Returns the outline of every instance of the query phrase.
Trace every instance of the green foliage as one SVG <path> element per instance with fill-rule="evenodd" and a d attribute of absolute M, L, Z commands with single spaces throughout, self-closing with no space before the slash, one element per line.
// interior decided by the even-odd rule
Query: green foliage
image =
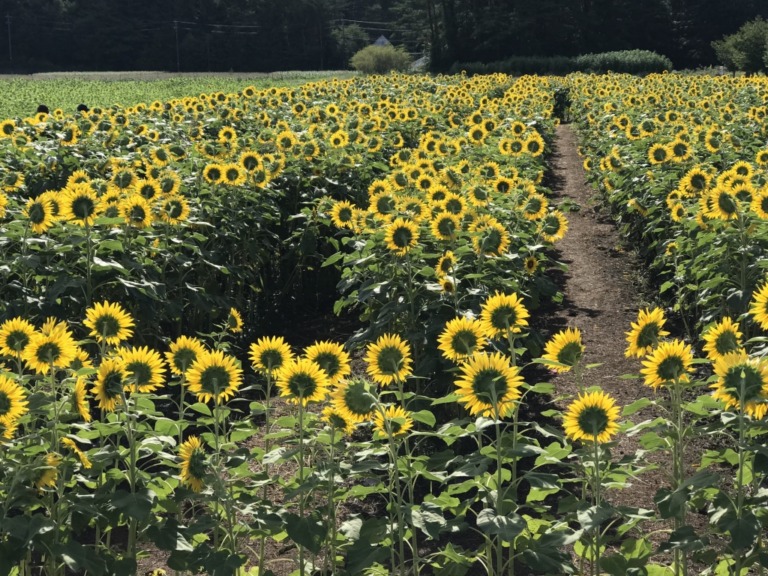
<path fill-rule="evenodd" d="M 360 50 L 353 55 L 350 61 L 350 65 L 356 70 L 365 74 L 385 74 L 395 71 L 407 71 L 411 62 L 410 55 L 401 47 L 395 47 L 391 45 L 383 46 L 377 46 L 371 45 Z"/>
<path fill-rule="evenodd" d="M 720 40 L 713 42 L 712 46 L 720 62 L 730 70 L 734 71 L 738 70 L 750 74 L 765 71 L 768 66 L 768 22 L 759 17 L 754 20 L 746 23 L 735 33 L 724 37 Z"/>
<path fill-rule="evenodd" d="M 470 74 L 486 74 L 499 72 L 514 75 L 536 74 L 545 75 L 564 75 L 574 72 L 584 72 L 603 73 L 610 72 L 640 74 L 668 71 L 672 69 L 673 65 L 670 59 L 657 53 L 645 50 L 626 50 L 621 51 L 580 55 L 575 57 L 557 56 L 546 57 L 534 56 L 519 56 L 495 62 L 483 63 L 455 63 L 450 70 L 454 73 L 464 71 Z"/>

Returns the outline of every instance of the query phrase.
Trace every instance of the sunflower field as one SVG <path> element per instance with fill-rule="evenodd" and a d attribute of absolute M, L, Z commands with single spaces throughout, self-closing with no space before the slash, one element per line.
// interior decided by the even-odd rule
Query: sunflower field
<path fill-rule="evenodd" d="M 0 368 L 0 576 L 132 575 L 158 554 L 175 573 L 224 575 L 309 574 L 640 574 L 677 576 L 705 564 L 717 574 L 740 574 L 768 564 L 763 544 L 768 455 L 763 447 L 768 371 L 759 330 L 768 328 L 768 293 L 761 264 L 765 186 L 765 86 L 760 80 L 689 78 L 677 75 L 539 77 L 394 75 L 202 94 L 127 106 L 96 107 L 73 116 L 57 112 L 0 121 Z M 624 407 L 590 381 L 578 328 L 549 333 L 537 314 L 560 301 L 557 242 L 567 241 L 568 219 L 547 186 L 557 103 L 567 89 L 590 177 L 649 262 L 670 311 L 687 322 L 687 337 L 673 339 L 662 308 L 642 310 L 627 334 L 627 355 L 645 359 L 639 374 L 650 396 Z M 656 493 L 656 510 L 612 504 L 612 496 L 663 461 L 671 469 L 669 485 Z M 302 321 L 330 309 L 355 321 L 355 332 L 342 342 Z M 704 435 L 721 440 L 689 475 L 685 448 Z M 579 385 L 576 397 L 556 397 L 548 376 L 568 372 Z M 639 437 L 644 450 L 616 457 L 610 449 L 618 433 Z M 691 511 L 707 509 L 710 521 L 705 530 L 688 522 Z M 652 407 L 658 416 L 635 424 L 626 418 Z M 732 482 L 717 483 L 726 469 Z"/>

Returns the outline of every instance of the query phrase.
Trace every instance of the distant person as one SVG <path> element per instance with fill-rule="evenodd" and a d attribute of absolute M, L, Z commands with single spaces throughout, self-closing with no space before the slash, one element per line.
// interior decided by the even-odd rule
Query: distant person
<path fill-rule="evenodd" d="M 41 113 L 50 114 L 49 108 L 45 105 L 44 104 L 40 104 L 37 108 L 36 113 Z"/>
<path fill-rule="evenodd" d="M 78 105 L 76 110 L 81 113 L 85 113 L 89 112 L 89 110 L 88 106 L 82 103 Z"/>

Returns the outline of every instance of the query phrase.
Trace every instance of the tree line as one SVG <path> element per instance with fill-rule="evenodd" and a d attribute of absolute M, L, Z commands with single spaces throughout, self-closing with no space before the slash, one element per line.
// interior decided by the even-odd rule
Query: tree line
<path fill-rule="evenodd" d="M 768 17 L 768 2 L 757 0 L 557 0 L 163 0 L 0 0 L 0 71 L 93 70 L 244 71 L 347 69 L 351 55 L 382 35 L 415 56 L 429 55 L 433 71 L 446 71 L 457 62 L 490 62 L 516 56 L 564 56 L 629 49 L 649 49 L 669 57 L 678 69 L 718 64 L 711 42 L 736 32 L 743 23 L 758 16 Z"/>

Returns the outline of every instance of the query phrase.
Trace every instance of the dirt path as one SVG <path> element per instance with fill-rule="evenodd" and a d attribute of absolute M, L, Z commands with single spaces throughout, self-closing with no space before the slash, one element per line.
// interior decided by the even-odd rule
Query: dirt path
<path fill-rule="evenodd" d="M 559 244 L 560 260 L 568 266 L 561 289 L 564 293 L 564 302 L 552 320 L 555 326 L 580 328 L 585 346 L 584 364 L 601 363 L 584 374 L 584 386 L 598 386 L 615 398 L 621 407 L 647 395 L 648 391 L 639 380 L 620 379 L 622 375 L 639 373 L 639 360 L 625 358 L 625 334 L 636 319 L 638 309 L 646 304 L 640 300 L 638 284 L 641 280 L 638 263 L 631 253 L 622 250 L 620 236 L 610 218 L 602 214 L 594 198 L 594 191 L 586 181 L 582 161 L 577 152 L 577 135 L 570 125 L 559 125 L 557 131 L 553 160 L 554 192 L 557 203 L 567 202 L 578 206 L 579 210 L 568 213 L 569 227 L 564 241 Z M 633 486 L 614 494 L 614 503 L 653 509 L 653 496 L 663 480 L 659 474 L 646 474 L 635 480 Z M 619 434 L 614 459 L 633 453 L 638 449 L 638 439 Z M 559 394 L 575 395 L 579 390 L 572 373 L 553 379 Z M 632 417 L 635 422 L 651 415 L 636 414 Z"/>

